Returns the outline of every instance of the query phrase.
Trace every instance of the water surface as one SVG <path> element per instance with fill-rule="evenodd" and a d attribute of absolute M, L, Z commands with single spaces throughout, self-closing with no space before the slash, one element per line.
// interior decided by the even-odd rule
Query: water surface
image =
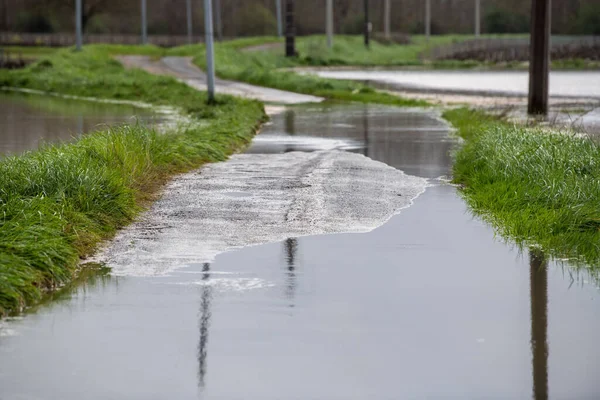
<path fill-rule="evenodd" d="M 481 71 L 463 70 L 441 71 L 417 71 L 403 70 L 389 71 L 367 70 L 361 71 L 328 69 L 320 71 L 310 72 L 328 78 L 368 81 L 387 84 L 403 89 L 414 89 L 422 91 L 444 91 L 468 94 L 507 95 L 526 96 L 528 92 L 529 73 L 525 71 Z M 600 71 L 553 71 L 550 75 L 550 85 L 549 92 L 551 96 L 564 97 L 578 97 L 600 99 Z"/>
<path fill-rule="evenodd" d="M 152 111 L 121 104 L 110 104 L 97 102 L 66 99 L 50 96 L 23 94 L 4 92 L 0 91 L 0 156 L 17 154 L 29 150 L 34 150 L 44 143 L 55 143 L 63 141 L 69 141 L 81 135 L 92 131 L 105 129 L 110 126 L 123 124 L 148 123 L 158 119 Z"/>
<path fill-rule="evenodd" d="M 243 248 L 218 255 L 212 263 L 191 264 L 167 274 L 147 277 L 117 276 L 75 289 L 72 297 L 0 327 L 0 399 L 336 399 L 592 399 L 600 396 L 600 352 L 596 343 L 600 325 L 600 300 L 597 286 L 585 274 L 577 275 L 538 254 L 522 254 L 495 239 L 491 228 L 471 216 L 455 188 L 435 179 L 450 172 L 450 152 L 455 145 L 444 123 L 426 112 L 367 106 L 317 107 L 296 108 L 274 118 L 248 151 L 266 154 L 298 150 L 307 151 L 339 148 L 361 153 L 411 174 L 430 179 L 431 186 L 411 206 L 379 228 L 367 233 L 290 237 L 281 242 Z M 198 243 L 204 240 L 202 231 L 196 233 Z"/>

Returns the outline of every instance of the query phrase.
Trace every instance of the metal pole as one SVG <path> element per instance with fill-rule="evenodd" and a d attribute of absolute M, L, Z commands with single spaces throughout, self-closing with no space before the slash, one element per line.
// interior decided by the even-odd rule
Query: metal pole
<path fill-rule="evenodd" d="M 277 27 L 278 37 L 282 37 L 283 35 L 282 13 L 282 9 L 281 0 L 275 0 L 276 8 Z"/>
<path fill-rule="evenodd" d="M 193 36 L 192 15 L 192 7 L 191 0 L 186 0 L 187 18 L 187 26 L 188 44 L 192 44 L 193 40 Z"/>
<path fill-rule="evenodd" d="M 428 41 L 429 41 L 431 34 L 431 0 L 426 0 L 425 5 L 425 34 Z"/>
<path fill-rule="evenodd" d="M 364 24 L 364 43 L 367 48 L 369 47 L 370 22 L 369 21 L 369 4 L 368 0 L 364 0 L 364 19 L 365 17 Z"/>
<path fill-rule="evenodd" d="M 215 89 L 214 84 L 215 79 L 214 64 L 213 24 L 212 5 L 212 0 L 204 0 L 205 31 L 206 61 L 207 89 L 209 102 L 213 102 L 214 100 Z"/>
<path fill-rule="evenodd" d="M 82 47 L 82 0 L 76 0 L 75 20 L 76 30 L 76 49 L 77 51 L 81 51 Z"/>
<path fill-rule="evenodd" d="M 481 0 L 475 0 L 475 36 L 479 38 L 481 31 L 480 27 L 481 19 Z"/>
<path fill-rule="evenodd" d="M 327 0 L 326 9 L 326 24 L 327 44 L 328 48 L 332 48 L 333 44 L 333 0 Z"/>
<path fill-rule="evenodd" d="M 529 87 L 528 114 L 536 114 L 547 115 L 548 110 L 550 48 L 551 12 L 550 0 L 532 0 L 532 6 L 531 17 L 530 50 Z"/>
<path fill-rule="evenodd" d="M 147 44 L 147 17 L 146 0 L 141 0 L 141 26 L 142 44 Z"/>
<path fill-rule="evenodd" d="M 285 26 L 286 44 L 285 48 L 286 53 L 286 57 L 292 57 L 296 56 L 295 45 L 295 39 L 294 16 L 294 0 L 286 0 L 285 15 Z"/>
<path fill-rule="evenodd" d="M 384 29 L 385 37 L 390 40 L 391 34 L 391 4 L 390 0 L 385 0 L 384 7 Z"/>
<path fill-rule="evenodd" d="M 220 0 L 215 0 L 215 23 L 216 27 L 217 37 L 219 41 L 222 41 L 222 28 L 221 11 Z"/>

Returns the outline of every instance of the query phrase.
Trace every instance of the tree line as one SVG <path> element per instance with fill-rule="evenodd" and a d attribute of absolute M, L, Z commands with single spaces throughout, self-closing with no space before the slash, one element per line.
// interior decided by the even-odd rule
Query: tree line
<path fill-rule="evenodd" d="M 0 0 L 0 31 L 29 32 L 72 32 L 74 23 L 73 12 L 75 0 Z M 212 0 L 220 5 L 222 20 L 222 32 L 225 37 L 233 37 L 277 34 L 277 25 L 275 0 Z M 140 30 L 140 0 L 83 0 L 83 23 L 85 33 L 137 34 Z M 552 26 L 554 34 L 600 34 L 600 0 L 552 0 Z M 529 31 L 530 0 L 482 0 L 482 32 L 487 33 L 519 33 Z M 472 33 L 474 24 L 474 0 L 432 0 L 432 34 L 459 34 Z M 150 34 L 186 35 L 186 13 L 185 0 L 148 0 L 148 30 Z M 391 28 L 393 32 L 417 34 L 424 32 L 424 0 L 391 0 Z M 364 0 L 334 0 L 334 29 L 336 34 L 357 34 L 363 31 Z M 325 0 L 297 0 L 295 4 L 296 31 L 298 35 L 323 33 L 325 24 Z M 375 31 L 383 31 L 384 0 L 369 0 L 370 16 Z M 193 6 L 194 34 L 203 34 L 203 0 L 192 0 Z"/>

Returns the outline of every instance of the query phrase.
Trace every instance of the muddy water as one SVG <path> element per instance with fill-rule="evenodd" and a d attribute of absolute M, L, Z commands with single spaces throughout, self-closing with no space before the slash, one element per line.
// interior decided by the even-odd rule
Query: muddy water
<path fill-rule="evenodd" d="M 539 255 L 522 254 L 495 240 L 491 228 L 471 217 L 455 189 L 435 179 L 450 172 L 449 152 L 454 145 L 443 122 L 425 113 L 358 106 L 329 108 L 320 106 L 292 110 L 275 117 L 249 150 L 250 155 L 303 151 L 354 151 L 429 180 L 431 185 L 410 207 L 369 233 L 338 234 L 290 237 L 280 242 L 248 247 L 220 254 L 211 262 L 185 265 L 166 274 L 140 277 L 120 276 L 100 280 L 77 289 L 70 297 L 17 320 L 4 322 L 0 330 L 0 399 L 413 399 L 430 398 L 567 399 L 598 398 L 600 363 L 597 337 L 600 327 L 598 287 L 585 276 L 572 274 Z M 206 239 L 202 232 L 185 232 L 200 244 Z M 230 194 L 241 199 L 252 195 L 252 188 Z"/>
<path fill-rule="evenodd" d="M 465 70 L 447 71 L 346 71 L 325 70 L 321 71 L 311 72 L 323 77 L 339 79 L 364 80 L 382 83 L 405 89 L 414 89 L 422 91 L 430 90 L 460 93 L 471 93 L 526 96 L 528 91 L 528 73 L 524 71 L 471 71 Z M 550 76 L 550 95 L 555 96 L 600 98 L 600 71 L 553 71 Z"/>
<path fill-rule="evenodd" d="M 44 143 L 54 143 L 62 141 L 68 141 L 84 133 L 120 124 L 141 122 L 146 123 L 152 122 L 156 118 L 152 112 L 127 105 L 119 105 L 71 100 L 48 96 L 16 94 L 0 91 L 0 156 L 20 153 L 29 150 L 34 150 Z"/>

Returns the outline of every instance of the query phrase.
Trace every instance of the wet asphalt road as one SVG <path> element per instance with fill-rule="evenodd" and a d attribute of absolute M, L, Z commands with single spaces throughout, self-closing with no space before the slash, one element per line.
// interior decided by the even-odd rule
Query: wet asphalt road
<path fill-rule="evenodd" d="M 408 70 L 396 71 L 374 70 L 343 70 L 327 69 L 327 70 L 310 71 L 322 77 L 340 79 L 361 80 L 389 84 L 394 87 L 419 91 L 433 91 L 460 94 L 469 94 L 493 96 L 527 96 L 528 90 L 528 71 L 483 71 L 463 70 L 441 71 L 412 71 Z M 551 97 L 559 97 L 586 98 L 600 100 L 600 71 L 552 71 L 550 77 L 550 86 L 549 93 Z"/>
<path fill-rule="evenodd" d="M 143 69 L 153 74 L 168 75 L 177 78 L 192 87 L 199 90 L 206 90 L 207 79 L 205 73 L 192 63 L 191 57 L 165 57 L 159 60 L 154 60 L 147 56 L 120 56 L 116 58 L 126 67 Z M 223 93 L 252 99 L 256 99 L 266 103 L 289 104 L 318 103 L 325 99 L 320 97 L 253 85 L 241 82 L 215 78 L 215 90 L 219 93 Z"/>
<path fill-rule="evenodd" d="M 444 123 L 426 111 L 360 106 L 312 106 L 292 109 L 276 116 L 256 139 L 246 155 L 232 160 L 290 157 L 277 174 L 260 167 L 242 189 L 238 180 L 230 191 L 223 180 L 220 187 L 243 205 L 249 196 L 263 196 L 259 180 L 297 182 L 322 168 L 282 177 L 298 161 L 343 150 L 354 154 L 352 168 L 364 168 L 381 177 L 390 172 L 379 163 L 401 170 L 418 181 L 425 178 L 430 186 L 409 206 L 375 229 L 367 232 L 287 237 L 283 240 L 220 253 L 209 262 L 189 261 L 197 249 L 184 245 L 180 254 L 185 263 L 144 275 L 123 269 L 119 276 L 97 278 L 74 291 L 70 297 L 0 326 L 0 399 L 472 399 L 593 399 L 600 395 L 600 355 L 596 345 L 600 327 L 598 286 L 590 277 L 570 271 L 538 255 L 520 254 L 510 246 L 495 240 L 491 228 L 471 216 L 455 188 L 436 178 L 450 173 L 450 153 L 456 144 Z M 176 220 L 185 236 L 184 244 L 222 243 L 232 229 L 207 233 L 202 229 L 186 229 L 185 220 Z M 146 258 L 135 267 L 139 272 L 166 254 L 151 247 L 164 238 L 160 233 L 143 238 L 130 242 L 131 251 L 147 250 Z M 375 190 L 372 197 L 394 204 Z M 281 218 L 276 206 L 271 217 Z M 368 193 L 360 183 L 356 192 Z M 206 179 L 215 179 L 214 169 Z M 209 201 L 222 202 L 218 195 Z"/>

